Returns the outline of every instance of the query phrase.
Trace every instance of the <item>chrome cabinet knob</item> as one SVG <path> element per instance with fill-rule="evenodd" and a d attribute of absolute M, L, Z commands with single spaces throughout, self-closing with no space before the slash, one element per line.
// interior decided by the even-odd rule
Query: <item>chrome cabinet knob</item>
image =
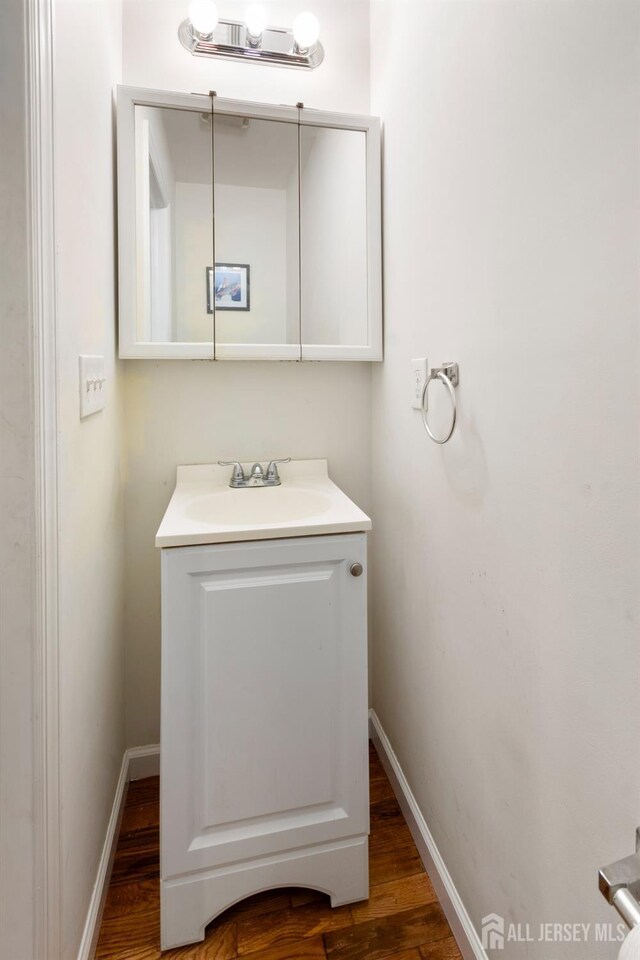
<path fill-rule="evenodd" d="M 358 562 L 354 562 L 350 567 L 350 572 L 352 576 L 357 577 L 361 576 L 363 572 L 363 566 Z"/>

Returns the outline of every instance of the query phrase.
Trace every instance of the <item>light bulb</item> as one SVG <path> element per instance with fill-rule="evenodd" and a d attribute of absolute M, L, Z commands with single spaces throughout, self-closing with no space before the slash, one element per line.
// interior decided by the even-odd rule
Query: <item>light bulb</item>
<path fill-rule="evenodd" d="M 191 0 L 188 10 L 189 19 L 195 31 L 199 34 L 204 37 L 210 36 L 214 31 L 218 22 L 218 15 L 215 3 L 211 0 Z"/>
<path fill-rule="evenodd" d="M 302 50 L 306 50 L 315 45 L 318 40 L 320 30 L 318 18 L 314 14 L 307 12 L 303 12 L 296 17 L 293 23 L 293 33 L 296 44 Z"/>
<path fill-rule="evenodd" d="M 249 6 L 246 12 L 245 19 L 245 24 L 248 32 L 251 37 L 256 38 L 260 37 L 267 25 L 267 13 L 265 8 L 261 4 L 254 3 Z"/>

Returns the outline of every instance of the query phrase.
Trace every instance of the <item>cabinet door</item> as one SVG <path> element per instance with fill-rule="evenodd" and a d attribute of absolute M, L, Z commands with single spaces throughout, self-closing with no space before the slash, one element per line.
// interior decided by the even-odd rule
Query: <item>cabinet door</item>
<path fill-rule="evenodd" d="M 305 110 L 300 127 L 300 242 L 302 359 L 382 360 L 380 158 L 380 127 L 377 118 L 350 117 Z"/>
<path fill-rule="evenodd" d="M 164 878 L 368 832 L 366 616 L 366 577 L 352 577 L 349 568 L 354 561 L 365 565 L 365 534 L 167 549 L 162 556 L 163 629 L 162 650 L 162 874 Z"/>
<path fill-rule="evenodd" d="M 163 94 L 119 88 L 118 182 L 119 192 L 119 333 L 121 357 L 182 357 L 212 359 L 214 354 L 214 321 L 208 301 L 208 268 L 214 259 L 212 180 L 212 108 L 210 97 Z"/>

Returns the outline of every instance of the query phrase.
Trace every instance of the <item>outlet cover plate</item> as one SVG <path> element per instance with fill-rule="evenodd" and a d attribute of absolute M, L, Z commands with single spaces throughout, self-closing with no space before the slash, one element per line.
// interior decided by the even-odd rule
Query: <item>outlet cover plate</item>
<path fill-rule="evenodd" d="M 411 360 L 411 407 L 417 410 L 421 410 L 421 400 L 422 392 L 428 373 L 428 361 L 426 357 Z"/>

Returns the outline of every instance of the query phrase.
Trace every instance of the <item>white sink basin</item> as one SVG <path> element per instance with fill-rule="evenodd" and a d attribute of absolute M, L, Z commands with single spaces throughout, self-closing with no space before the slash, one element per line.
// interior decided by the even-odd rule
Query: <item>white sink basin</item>
<path fill-rule="evenodd" d="M 242 525 L 272 525 L 307 520 L 318 517 L 331 509 L 332 503 L 331 498 L 312 489 L 287 485 L 273 487 L 261 487 L 241 489 L 226 487 L 198 495 L 185 504 L 184 516 L 199 522 L 211 522 L 233 526 Z"/>
<path fill-rule="evenodd" d="M 370 530 L 372 521 L 329 479 L 326 460 L 291 461 L 280 466 L 281 485 L 276 487 L 229 488 L 231 468 L 214 465 L 179 466 L 177 470 L 177 485 L 156 536 L 156 546 L 163 547 L 277 538 Z M 252 464 L 243 464 L 246 472 Z"/>

